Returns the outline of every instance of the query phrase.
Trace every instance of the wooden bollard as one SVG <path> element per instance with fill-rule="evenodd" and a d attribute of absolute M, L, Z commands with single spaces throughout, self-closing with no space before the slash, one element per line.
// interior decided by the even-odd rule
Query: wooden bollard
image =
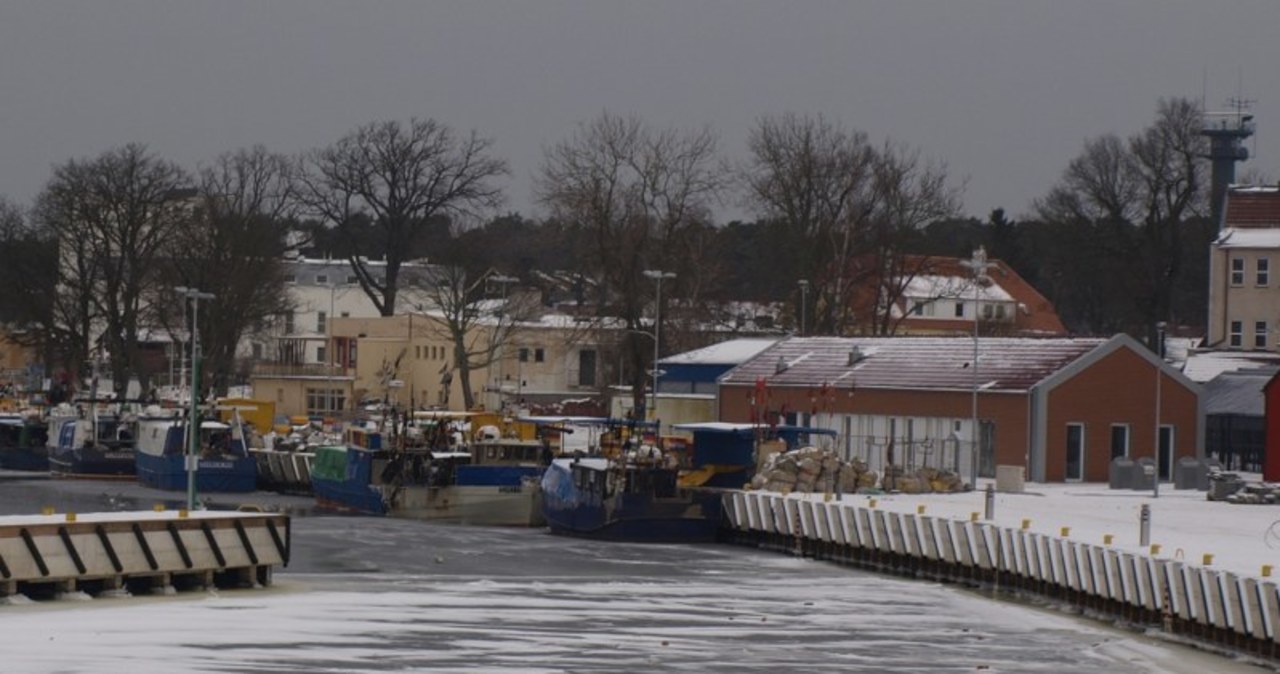
<path fill-rule="evenodd" d="M 184 508 L 178 510 L 178 519 L 184 519 L 188 518 L 189 514 L 188 510 Z"/>
<path fill-rule="evenodd" d="M 1261 570 L 1261 577 L 1271 577 L 1272 573 L 1273 567 L 1272 565 L 1262 565 Z"/>
<path fill-rule="evenodd" d="M 1204 566 L 1208 566 L 1212 565 L 1214 556 L 1212 553 L 1205 553 L 1202 558 L 1202 562 Z"/>
<path fill-rule="evenodd" d="M 1152 556 L 1159 555 L 1161 551 L 1161 544 L 1152 544 L 1150 547 L 1150 553 Z"/>
<path fill-rule="evenodd" d="M 167 509 L 163 503 L 155 503 L 153 506 L 153 512 L 163 512 Z"/>
<path fill-rule="evenodd" d="M 1023 518 L 1021 522 L 1021 530 L 1029 530 L 1031 524 L 1031 520 L 1027 518 Z"/>
<path fill-rule="evenodd" d="M 68 522 L 76 522 L 76 513 L 72 512 L 67 512 L 64 519 Z"/>
<path fill-rule="evenodd" d="M 1064 526 L 1060 528 L 1060 536 L 1065 538 L 1069 537 L 1070 533 L 1070 527 Z"/>
<path fill-rule="evenodd" d="M 924 505 L 918 505 L 917 508 L 917 514 L 920 515 L 924 515 L 926 511 L 926 506 Z"/>
<path fill-rule="evenodd" d="M 977 512 L 971 512 L 970 515 L 970 521 L 973 522 L 977 522 L 979 519 L 979 515 L 981 515 Z"/>
<path fill-rule="evenodd" d="M 1105 534 L 1103 538 L 1104 544 L 1108 546 L 1112 545 L 1114 537 L 1112 534 Z"/>
<path fill-rule="evenodd" d="M 54 507 L 50 506 L 45 506 L 41 508 L 41 513 L 46 516 L 54 515 L 56 511 Z"/>
<path fill-rule="evenodd" d="M 877 507 L 877 499 L 873 498 L 869 499 L 869 508 L 873 508 L 873 509 Z"/>

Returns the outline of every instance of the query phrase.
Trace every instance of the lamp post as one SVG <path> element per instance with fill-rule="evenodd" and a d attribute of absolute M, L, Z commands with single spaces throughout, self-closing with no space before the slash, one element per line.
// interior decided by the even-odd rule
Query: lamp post
<path fill-rule="evenodd" d="M 1160 321 L 1156 323 L 1157 332 L 1156 353 L 1159 362 L 1156 367 L 1155 408 L 1154 463 L 1155 473 L 1153 483 L 1153 498 L 1159 498 L 1159 493 L 1161 458 L 1161 391 L 1164 360 L 1166 322 Z"/>
<path fill-rule="evenodd" d="M 192 381 L 190 391 L 190 405 L 188 426 L 187 451 L 185 458 L 185 466 L 187 474 L 187 511 L 195 510 L 196 502 L 196 472 L 198 465 L 197 445 L 198 441 L 198 401 L 200 354 L 198 326 L 198 308 L 200 300 L 211 300 L 215 298 L 214 294 L 202 292 L 194 288 L 179 286 L 174 289 L 192 303 L 191 341 L 191 355 Z"/>
<path fill-rule="evenodd" d="M 507 310 L 507 286 L 518 282 L 518 278 L 497 274 L 488 277 L 488 281 L 502 285 L 502 303 L 499 309 L 495 314 L 498 319 L 498 334 L 501 335 L 502 319 L 511 315 Z M 498 367 L 495 390 L 497 395 L 498 403 L 497 408 L 501 411 L 505 406 L 503 398 L 503 380 L 506 345 L 506 337 L 504 336 L 498 347 L 500 351 L 497 357 Z"/>
<path fill-rule="evenodd" d="M 809 281 L 806 279 L 800 279 L 798 283 L 801 293 L 800 319 L 799 332 L 800 336 L 806 335 L 807 319 L 807 293 L 809 286 Z"/>
<path fill-rule="evenodd" d="M 660 354 L 661 300 L 661 288 L 663 279 L 674 279 L 677 273 L 658 270 L 644 270 L 643 274 L 647 277 L 656 280 L 655 318 L 654 323 L 654 355 L 652 369 L 652 411 L 653 419 L 657 422 L 657 409 L 656 411 L 658 382 L 659 376 L 658 361 Z"/>
<path fill-rule="evenodd" d="M 978 426 L 979 352 L 980 292 L 982 281 L 987 278 L 986 273 L 991 264 L 987 259 L 985 248 L 980 246 L 969 260 L 962 260 L 961 264 L 969 269 L 973 275 L 974 299 L 974 316 L 973 335 L 971 437 L 973 456 L 973 479 L 975 487 L 978 475 L 979 433 Z"/>

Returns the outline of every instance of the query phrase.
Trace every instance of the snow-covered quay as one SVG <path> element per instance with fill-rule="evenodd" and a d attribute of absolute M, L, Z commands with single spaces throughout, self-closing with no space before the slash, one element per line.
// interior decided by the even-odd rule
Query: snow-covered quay
<path fill-rule="evenodd" d="M 915 576 L 998 587 L 1045 597 L 1135 625 L 1153 627 L 1182 637 L 1275 658 L 1280 649 L 1280 590 L 1270 572 L 1277 555 L 1280 509 L 1206 501 L 1204 492 L 1165 490 L 1159 493 L 1112 490 L 1096 484 L 1036 485 L 1019 494 L 995 494 L 992 517 L 987 518 L 986 494 L 981 490 L 964 494 L 833 496 L 740 491 L 728 497 L 728 515 L 735 540 L 854 565 Z M 1144 504 L 1150 509 L 1149 544 L 1140 544 L 1140 518 Z"/>

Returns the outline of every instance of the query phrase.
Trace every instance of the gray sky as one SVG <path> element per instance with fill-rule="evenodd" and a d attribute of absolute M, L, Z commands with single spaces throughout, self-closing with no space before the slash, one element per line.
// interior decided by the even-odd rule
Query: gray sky
<path fill-rule="evenodd" d="M 544 146 L 569 137 L 577 123 L 604 111 L 638 116 L 652 126 L 714 127 L 727 157 L 743 159 L 749 130 L 760 116 L 789 111 L 822 115 L 866 132 L 877 142 L 891 137 L 948 164 L 954 177 L 966 180 L 965 211 L 980 218 L 999 206 L 1018 216 L 1050 188 L 1087 138 L 1109 132 L 1129 135 L 1151 122 L 1159 97 L 1203 95 L 1213 110 L 1240 91 L 1254 103 L 1259 132 L 1249 146 L 1254 158 L 1242 165 L 1280 179 L 1280 1 L 1101 0 L 665 1 L 588 1 L 326 2 L 306 0 L 112 1 L 0 0 L 0 194 L 29 205 L 56 164 L 136 140 L 188 168 L 224 152 L 258 143 L 287 154 L 328 144 L 356 126 L 375 120 L 429 116 L 461 130 L 473 128 L 495 139 L 495 151 L 511 163 L 507 208 L 536 216 L 530 185 Z"/>

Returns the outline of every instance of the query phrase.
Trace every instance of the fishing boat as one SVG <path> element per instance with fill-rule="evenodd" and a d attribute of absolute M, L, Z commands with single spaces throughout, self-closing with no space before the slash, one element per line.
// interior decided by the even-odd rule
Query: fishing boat
<path fill-rule="evenodd" d="M 165 410 L 150 408 L 136 421 L 136 475 L 143 485 L 165 490 L 184 490 L 188 488 L 187 460 L 189 423 L 179 410 Z M 249 492 L 255 490 L 257 477 L 256 462 L 248 453 L 244 424 L 235 416 L 230 424 L 207 419 L 200 422 L 197 440 L 195 475 L 197 492 Z"/>
<path fill-rule="evenodd" d="M 347 427 L 344 443 L 316 448 L 310 480 L 319 506 L 343 511 L 475 525 L 541 526 L 538 481 L 546 463 L 547 446 L 538 440 L 501 434 L 492 425 L 483 425 L 488 431 L 471 432 L 475 415 L 456 413 L 416 413 L 410 418 L 393 419 L 389 424 L 366 423 Z"/>
<path fill-rule="evenodd" d="M 101 410 L 99 401 L 82 401 L 79 406 L 61 405 L 50 413 L 48 422 L 49 470 L 54 477 L 77 479 L 134 479 L 136 473 L 132 419 L 116 405 Z"/>
<path fill-rule="evenodd" d="M 15 414 L 0 416 L 0 468 L 10 470 L 47 472 L 49 468 L 48 430 L 47 423 L 37 414 Z"/>
<path fill-rule="evenodd" d="M 696 429 L 676 427 L 693 432 L 695 438 L 692 444 L 674 438 L 660 439 L 628 427 L 621 446 L 603 444 L 600 455 L 556 458 L 543 476 L 541 486 L 544 516 L 552 533 L 598 539 L 638 542 L 710 542 L 717 539 L 722 512 L 722 498 L 726 487 L 740 487 L 755 472 L 762 446 L 779 452 L 800 443 L 811 432 L 827 432 L 795 427 L 766 429 L 713 424 Z"/>

